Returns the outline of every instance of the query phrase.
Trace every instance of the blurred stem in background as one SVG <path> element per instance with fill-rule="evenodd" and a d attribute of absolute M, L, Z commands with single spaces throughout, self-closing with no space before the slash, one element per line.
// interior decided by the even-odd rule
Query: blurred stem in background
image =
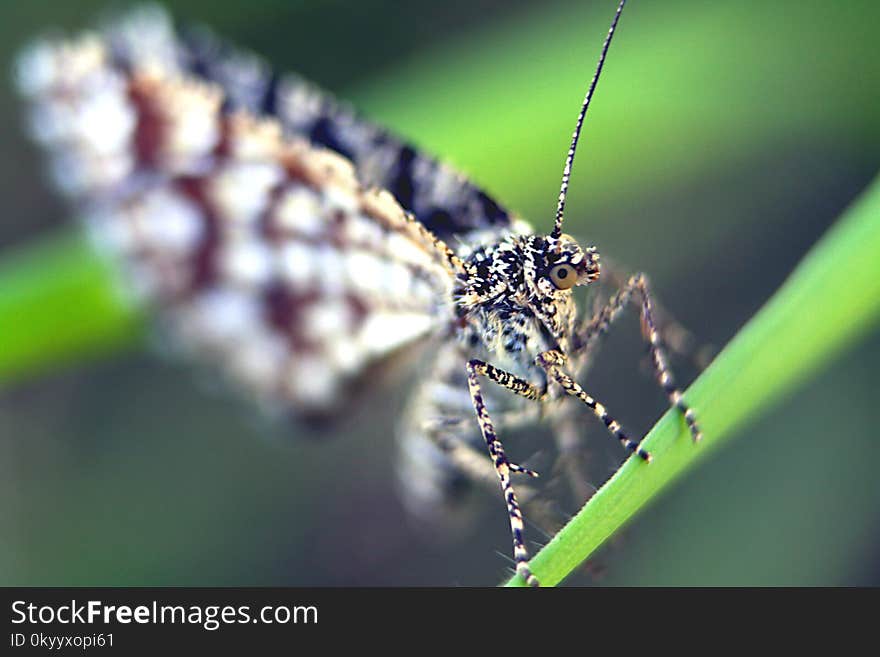
<path fill-rule="evenodd" d="M 712 166 L 730 166 L 757 150 L 783 143 L 817 139 L 880 144 L 880 70 L 870 79 L 862 79 L 863 62 L 877 60 L 876 27 L 880 22 L 880 3 L 811 3 L 795 12 L 789 4 L 746 1 L 734 3 L 640 2 L 627 8 L 590 112 L 573 174 L 571 194 L 601 206 L 627 195 L 649 193 L 685 182 Z M 508 20 L 475 36 L 439 46 L 350 94 L 355 104 L 430 151 L 452 158 L 464 171 L 479 173 L 479 180 L 508 205 L 531 214 L 537 228 L 546 228 L 555 207 L 555 194 L 574 119 L 593 69 L 614 2 L 557 6 Z M 763 219 L 742 216 L 742 222 Z M 590 225 L 603 219 L 591 216 Z"/>
<path fill-rule="evenodd" d="M 0 262 L 0 382 L 28 375 L 78 359 L 111 351 L 137 342 L 142 326 L 141 315 L 122 293 L 116 271 L 97 254 L 81 230 L 76 227 L 60 231 L 22 252 L 8 255 Z"/>

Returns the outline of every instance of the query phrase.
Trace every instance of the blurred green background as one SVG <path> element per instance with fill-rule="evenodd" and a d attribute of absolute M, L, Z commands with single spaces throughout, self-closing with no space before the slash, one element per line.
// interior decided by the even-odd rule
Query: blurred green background
<path fill-rule="evenodd" d="M 209 375 L 163 357 L 133 338 L 127 348 L 2 384 L 0 405 L 0 585 L 192 585 L 497 584 L 507 572 L 510 539 L 501 497 L 477 492 L 471 501 L 477 522 L 460 535 L 428 533 L 410 527 L 393 485 L 393 430 L 406 383 L 390 388 L 381 404 L 356 406 L 337 428 L 319 434 L 267 422 L 246 404 L 212 388 Z M 627 7 L 582 138 L 567 209 L 568 229 L 625 265 L 648 272 L 660 299 L 702 341 L 722 346 L 779 286 L 788 272 L 880 168 L 880 6 L 875 2 L 633 2 Z M 426 149 L 451 161 L 540 228 L 549 229 L 571 128 L 615 6 L 613 2 L 309 2 L 173 2 L 175 18 L 202 23 L 267 57 L 278 68 L 299 71 Z M 597 568 L 573 576 L 568 583 L 705 585 L 880 584 L 880 482 L 874 457 L 879 432 L 869 418 L 877 403 L 880 339 L 876 333 L 694 470 L 600 553 Z M 0 265 L 75 220 L 45 182 L 40 157 L 23 135 L 21 110 L 7 75 L 0 87 L 0 188 L 7 202 L 0 223 Z M 587 388 L 617 412 L 634 434 L 646 431 L 664 409 L 662 396 L 643 370 L 636 320 L 631 319 L 609 339 Z M 0 64 L 7 72 L 15 52 L 30 37 L 51 27 L 80 28 L 109 6 L 104 2 L 53 3 L 42 1 L 6 5 L 0 32 Z M 584 422 L 597 487 L 623 457 L 592 422 Z M 532 455 L 549 436 L 538 434 L 512 443 L 512 454 Z M 846 322 L 846 317 L 816 317 L 817 322 Z M 537 543 L 545 539 L 533 526 L 528 533 Z M 686 381 L 696 373 L 677 364 Z"/>

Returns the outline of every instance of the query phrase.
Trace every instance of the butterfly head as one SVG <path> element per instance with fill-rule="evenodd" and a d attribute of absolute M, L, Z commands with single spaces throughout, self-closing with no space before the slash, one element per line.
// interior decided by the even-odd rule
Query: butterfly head
<path fill-rule="evenodd" d="M 561 234 L 558 238 L 548 237 L 537 244 L 541 254 L 536 259 L 536 285 L 544 296 L 556 296 L 561 292 L 569 291 L 578 285 L 585 285 L 596 281 L 600 274 L 600 259 L 595 247 L 582 248 L 574 238 L 566 234 Z"/>

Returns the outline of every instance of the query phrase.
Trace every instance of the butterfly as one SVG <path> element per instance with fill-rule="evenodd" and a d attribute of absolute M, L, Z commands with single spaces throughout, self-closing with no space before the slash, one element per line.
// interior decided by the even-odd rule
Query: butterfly
<path fill-rule="evenodd" d="M 155 6 L 139 8 L 95 31 L 71 40 L 40 40 L 24 51 L 17 65 L 18 86 L 30 104 L 30 133 L 49 153 L 54 182 L 78 209 L 96 243 L 122 266 L 130 293 L 156 310 L 171 335 L 197 358 L 214 364 L 242 389 L 264 403 L 307 417 L 333 415 L 365 384 L 366 373 L 414 343 L 431 345 L 399 427 L 401 482 L 407 507 L 420 514 L 439 507 L 459 477 L 500 485 L 508 511 L 516 570 L 531 586 L 539 583 L 529 566 L 522 513 L 513 478 L 538 476 L 533 470 L 508 459 L 498 432 L 546 419 L 565 422 L 564 401 L 586 405 L 624 447 L 647 462 L 652 458 L 579 383 L 599 340 L 631 301 L 639 308 L 643 332 L 660 386 L 681 413 L 695 441 L 702 436 L 695 416 L 672 378 L 648 280 L 642 273 L 620 279 L 620 290 L 592 313 L 582 312 L 572 292 L 611 275 L 596 251 L 563 232 L 566 195 L 580 132 L 626 1 L 620 1 L 578 117 L 565 163 L 554 223 L 550 234 L 541 234 L 444 163 L 423 154 L 295 74 L 276 75 L 259 57 L 236 49 L 204 29 L 176 30 L 166 12 Z"/>

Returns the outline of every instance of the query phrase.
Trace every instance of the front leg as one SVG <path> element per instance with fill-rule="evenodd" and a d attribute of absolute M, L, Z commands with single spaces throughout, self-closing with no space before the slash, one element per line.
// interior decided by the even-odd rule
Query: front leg
<path fill-rule="evenodd" d="M 510 462 L 498 437 L 484 401 L 478 378 L 484 376 L 494 382 L 522 396 L 535 401 L 544 401 L 547 392 L 524 380 L 480 360 L 469 360 L 467 367 L 468 386 L 480 429 L 499 479 L 507 506 L 513 542 L 514 559 L 517 573 L 521 575 L 530 586 L 538 586 L 539 582 L 528 566 L 528 554 L 523 537 L 523 518 L 510 477 L 511 472 L 517 472 L 537 477 L 537 473 Z"/>
<path fill-rule="evenodd" d="M 578 399 L 590 408 L 597 418 L 601 420 L 611 434 L 620 441 L 624 448 L 635 453 L 647 462 L 651 462 L 652 456 L 640 447 L 638 443 L 630 439 L 621 427 L 620 423 L 607 413 L 605 406 L 585 392 L 581 386 L 571 377 L 562 371 L 561 367 L 565 364 L 565 358 L 560 351 L 552 350 L 540 354 L 534 362 L 547 372 L 548 376 L 558 384 L 569 395 Z"/>
<path fill-rule="evenodd" d="M 683 413 L 686 423 L 694 441 L 699 441 L 702 435 L 694 413 L 684 400 L 681 392 L 676 386 L 666 358 L 654 317 L 653 306 L 646 277 L 642 274 L 636 274 L 630 278 L 620 291 L 610 299 L 608 303 L 590 322 L 585 325 L 576 337 L 575 352 L 588 353 L 598 338 L 606 332 L 610 326 L 619 316 L 629 301 L 634 298 L 640 301 L 642 333 L 648 343 L 651 360 L 659 382 L 672 405 L 676 407 Z"/>

